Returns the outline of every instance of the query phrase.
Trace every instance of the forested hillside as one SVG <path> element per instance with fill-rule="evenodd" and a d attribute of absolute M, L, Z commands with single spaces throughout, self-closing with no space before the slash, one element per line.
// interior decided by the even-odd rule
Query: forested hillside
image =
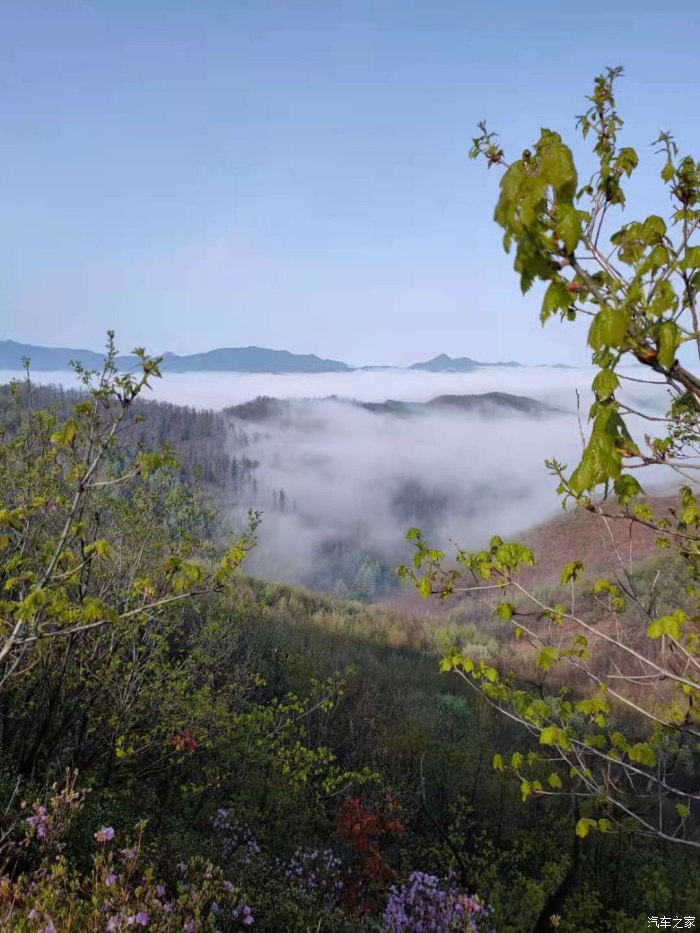
<path fill-rule="evenodd" d="M 461 606 L 439 616 L 395 612 L 255 580 L 243 574 L 244 562 L 266 530 L 255 515 L 232 543 L 216 514 L 218 484 L 241 455 L 224 449 L 221 416 L 140 402 L 142 389 L 158 370 L 146 356 L 141 380 L 106 371 L 77 394 L 35 389 L 25 382 L 3 390 L 0 456 L 4 638 L 2 652 L 0 919 L 10 930 L 234 930 L 248 926 L 267 931 L 446 931 L 472 929 L 525 933 L 549 929 L 551 916 L 569 933 L 632 929 L 654 911 L 691 912 L 700 895 L 690 856 L 641 839 L 631 849 L 620 835 L 582 838 L 574 832 L 581 815 L 576 797 L 537 795 L 524 804 L 519 788 L 491 763 L 498 753 L 527 756 L 538 747 L 457 677 L 439 672 L 439 658 L 456 647 L 504 672 L 518 662 L 520 648 L 506 621 L 487 626 L 484 611 Z M 544 671 L 528 688 L 537 697 L 548 678 Z"/>

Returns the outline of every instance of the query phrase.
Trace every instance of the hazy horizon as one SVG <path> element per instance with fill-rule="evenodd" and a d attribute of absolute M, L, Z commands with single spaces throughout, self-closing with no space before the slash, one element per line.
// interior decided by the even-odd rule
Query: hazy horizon
<path fill-rule="evenodd" d="M 594 370 L 590 368 L 566 369 L 521 366 L 514 368 L 485 367 L 465 372 L 433 372 L 421 370 L 392 369 L 382 371 L 362 370 L 322 373 L 278 373 L 207 372 L 165 373 L 161 379 L 153 379 L 145 397 L 181 405 L 218 410 L 264 396 L 286 399 L 321 399 L 333 396 L 367 402 L 381 402 L 391 399 L 409 402 L 424 402 L 441 395 L 479 394 L 495 391 L 528 396 L 558 407 L 576 408 L 576 389 L 587 397 Z M 78 378 L 69 371 L 32 372 L 31 379 L 38 384 L 54 384 L 73 387 L 78 386 Z M 0 384 L 22 376 L 16 370 L 0 370 Z"/>

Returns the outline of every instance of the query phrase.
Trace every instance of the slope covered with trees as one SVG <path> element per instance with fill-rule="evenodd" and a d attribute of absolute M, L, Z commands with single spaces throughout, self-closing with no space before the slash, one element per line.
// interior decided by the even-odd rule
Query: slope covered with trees
<path fill-rule="evenodd" d="M 0 467 L 3 494 L 2 613 L 0 919 L 11 930 L 236 930 L 418 930 L 428 920 L 437 931 L 489 928 L 517 933 L 548 929 L 555 913 L 562 931 L 624 930 L 655 910 L 690 912 L 700 893 L 687 855 L 648 843 L 630 850 L 620 837 L 581 840 L 575 833 L 577 801 L 539 796 L 525 809 L 517 787 L 490 766 L 496 749 L 513 749 L 526 760 L 538 747 L 459 681 L 438 672 L 440 655 L 458 649 L 504 672 L 518 656 L 506 622 L 486 633 L 481 617 L 462 609 L 438 618 L 412 616 L 254 580 L 237 569 L 256 540 L 258 515 L 228 544 L 193 472 L 179 467 L 173 450 L 156 451 L 150 441 L 162 417 L 186 436 L 189 413 L 138 404 L 141 390 L 157 373 L 157 362 L 144 356 L 142 377 L 122 377 L 108 367 L 95 378 L 84 372 L 84 394 L 52 398 L 26 384 L 12 386 L 6 397 Z"/>

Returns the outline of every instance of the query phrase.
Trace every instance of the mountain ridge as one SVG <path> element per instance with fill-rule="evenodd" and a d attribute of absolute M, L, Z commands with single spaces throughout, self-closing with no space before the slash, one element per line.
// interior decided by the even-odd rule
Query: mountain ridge
<path fill-rule="evenodd" d="M 276 372 L 309 373 L 332 372 L 350 372 L 354 369 L 341 361 L 323 359 L 313 354 L 295 354 L 285 350 L 276 350 L 254 346 L 234 348 L 217 348 L 202 353 L 179 355 L 167 351 L 163 354 L 161 368 L 165 373 L 199 372 L 242 372 L 261 373 Z M 70 360 L 74 360 L 91 369 L 101 369 L 104 361 L 104 353 L 82 349 L 45 347 L 19 343 L 11 340 L 0 341 L 0 369 L 22 369 L 22 357 L 29 357 L 34 371 L 61 371 L 69 369 Z M 130 353 L 116 356 L 115 362 L 118 368 L 127 369 L 135 367 L 138 363 L 138 358 Z"/>
<path fill-rule="evenodd" d="M 248 421 L 264 421 L 290 412 L 294 407 L 316 403 L 337 403 L 363 409 L 374 414 L 407 417 L 438 411 L 444 413 L 462 413 L 494 416 L 498 415 L 517 414 L 536 417 L 571 414 L 566 411 L 529 397 L 500 392 L 489 392 L 479 394 L 441 395 L 424 402 L 407 402 L 390 399 L 380 402 L 369 402 L 335 396 L 295 399 L 262 396 L 224 409 L 226 414 Z"/>
<path fill-rule="evenodd" d="M 386 370 L 445 372 L 468 372 L 483 368 L 497 367 L 518 368 L 524 365 L 515 361 L 485 363 L 466 357 L 453 358 L 443 353 L 430 360 L 415 363 L 409 366 L 376 365 L 372 366 L 351 366 L 342 361 L 322 358 L 314 354 L 300 354 L 285 350 L 277 350 L 253 345 L 245 347 L 224 347 L 198 353 L 180 355 L 167 351 L 162 354 L 162 370 L 167 373 L 202 372 L 310 373 L 345 372 Z M 50 347 L 22 343 L 12 340 L 0 340 L 0 369 L 21 371 L 23 358 L 29 358 L 34 371 L 66 371 L 72 359 L 89 369 L 101 369 L 105 353 L 82 348 Z M 121 354 L 116 357 L 116 365 L 121 369 L 131 369 L 138 365 L 138 358 L 132 354 Z M 539 365 L 554 368 L 572 368 L 559 363 Z"/>

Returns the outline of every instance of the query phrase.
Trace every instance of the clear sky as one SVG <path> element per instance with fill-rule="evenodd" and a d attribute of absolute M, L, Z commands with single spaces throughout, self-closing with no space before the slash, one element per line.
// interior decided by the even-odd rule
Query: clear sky
<path fill-rule="evenodd" d="M 608 65 L 624 64 L 628 74 L 618 89 L 627 143 L 638 147 L 646 164 L 633 189 L 634 204 L 663 211 L 657 161 L 648 145 L 662 129 L 673 129 L 683 149 L 700 156 L 700 0 L 589 0 L 584 4 L 545 0 L 172 0 L 0 0 L 0 337 L 42 344 L 99 348 L 106 328 L 116 329 L 119 347 L 188 353 L 223 346 L 262 345 L 342 359 L 350 363 L 408 363 L 444 352 L 490 361 L 515 358 L 525 362 L 585 362 L 580 332 L 557 324 L 539 328 L 536 295 L 523 299 L 492 219 L 498 176 L 466 158 L 476 120 L 487 118 L 517 155 L 545 125 L 574 140 L 574 115 L 581 112 L 594 75 Z"/>

